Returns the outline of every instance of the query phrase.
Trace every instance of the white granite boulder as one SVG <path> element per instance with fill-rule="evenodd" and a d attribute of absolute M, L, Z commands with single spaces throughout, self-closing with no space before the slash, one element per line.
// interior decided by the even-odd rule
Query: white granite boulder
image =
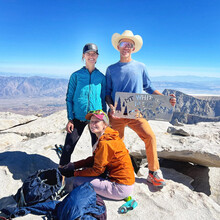
<path fill-rule="evenodd" d="M 9 112 L 0 112 L 0 131 L 2 131 L 13 127 L 19 125 L 28 123 L 37 119 L 38 117 L 39 116 L 29 115 L 26 116 Z"/>
<path fill-rule="evenodd" d="M 66 126 L 67 121 L 66 110 L 62 110 L 46 117 L 40 117 L 36 120 L 27 124 L 21 125 L 10 129 L 4 130 L 4 132 L 20 134 L 20 135 L 25 136 L 32 138 L 41 136 L 46 134 L 59 132 L 60 130 L 64 130 Z"/>
<path fill-rule="evenodd" d="M 161 168 L 162 172 L 167 184 L 162 190 L 158 191 L 150 184 L 146 182 L 148 170 L 143 163 L 140 171 L 136 177 L 136 181 L 134 191 L 132 195 L 138 202 L 138 206 L 134 210 L 122 215 L 118 213 L 118 209 L 125 201 L 120 201 L 104 200 L 107 208 L 108 219 L 146 219 L 183 220 L 198 220 L 203 219 L 218 220 L 220 216 L 219 195 L 219 168 L 215 168 L 209 172 L 210 189 L 211 195 L 207 196 L 205 193 L 193 191 L 192 183 L 194 178 L 182 174 L 170 168 Z M 66 123 L 66 112 L 62 111 L 45 118 L 40 118 L 33 122 L 21 126 L 19 133 L 19 127 L 8 129 L 8 133 L 1 134 L 5 139 L 13 137 L 9 135 L 16 135 L 21 134 L 26 136 L 18 136 L 25 138 L 17 141 L 13 141 L 0 147 L 0 176 L 1 180 L 0 187 L 0 209 L 9 204 L 12 198 L 11 195 L 16 193 L 24 180 L 29 175 L 39 169 L 57 167 L 59 162 L 54 146 L 56 144 L 63 144 L 65 139 L 66 134 L 63 129 Z M 200 143 L 204 143 L 201 147 L 201 151 L 208 152 L 212 155 L 219 153 L 215 149 L 209 146 L 207 150 L 206 143 L 210 145 L 218 144 L 218 126 L 214 122 L 213 124 L 205 123 L 198 127 L 200 125 L 190 125 L 193 127 L 182 127 L 191 135 L 186 137 L 168 134 L 166 131 L 169 124 L 154 121 L 151 125 L 157 137 L 158 143 L 159 153 L 164 150 L 171 151 L 177 151 L 178 148 L 185 148 L 190 152 L 187 160 L 191 161 L 193 152 L 188 145 L 196 146 Z M 86 128 L 73 153 L 71 159 L 73 161 L 86 158 L 92 154 L 91 141 L 88 129 Z M 131 153 L 135 153 L 142 156 L 146 154 L 143 142 L 130 129 L 126 129 L 125 142 Z M 28 215 L 17 219 L 42 219 L 42 216 Z M 31 137 L 30 133 L 38 134 L 41 130 L 46 133 L 44 135 Z M 177 158 L 180 157 L 177 152 Z M 206 133 L 208 129 L 210 133 Z M 188 140 L 182 140 L 183 138 Z"/>
<path fill-rule="evenodd" d="M 183 161 L 190 162 L 204 166 L 211 167 L 220 167 L 220 122 L 199 123 L 196 125 L 185 125 L 180 128 L 191 136 L 174 135 L 167 132 L 167 128 L 171 126 L 168 122 L 154 121 L 149 121 L 150 124 L 156 136 L 157 140 L 157 148 L 159 157 L 164 158 Z M 125 138 L 125 143 L 132 155 L 139 157 L 146 157 L 145 148 L 143 141 L 130 129 L 126 127 Z"/>

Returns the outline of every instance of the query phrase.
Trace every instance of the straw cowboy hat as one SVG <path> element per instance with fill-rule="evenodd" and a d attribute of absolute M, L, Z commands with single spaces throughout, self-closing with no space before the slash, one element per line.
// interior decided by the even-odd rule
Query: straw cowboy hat
<path fill-rule="evenodd" d="M 132 52 L 134 53 L 140 50 L 143 44 L 143 41 L 141 36 L 139 35 L 134 35 L 132 31 L 128 30 L 125 30 L 121 35 L 118 33 L 114 33 L 112 36 L 112 44 L 115 49 L 118 50 L 118 48 L 117 47 L 120 40 L 125 38 L 128 39 L 132 39 L 130 40 L 134 41 L 135 45 L 135 50 Z"/>

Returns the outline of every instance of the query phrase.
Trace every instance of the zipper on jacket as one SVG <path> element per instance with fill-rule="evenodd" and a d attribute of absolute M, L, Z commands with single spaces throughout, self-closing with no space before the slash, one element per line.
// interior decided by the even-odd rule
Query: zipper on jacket
<path fill-rule="evenodd" d="M 90 108 L 89 109 L 90 105 L 90 100 L 89 102 L 90 98 L 91 82 L 91 77 L 93 73 L 96 69 L 96 67 L 91 73 L 87 70 L 90 76 L 89 83 L 89 88 L 88 99 L 87 112 L 88 114 L 88 112 Z"/>
<path fill-rule="evenodd" d="M 87 112 L 88 114 L 88 112 L 90 108 L 89 109 L 90 105 L 90 96 L 91 82 L 91 77 L 92 73 L 89 73 L 90 77 L 89 82 L 89 88 L 88 99 Z M 89 72 L 89 71 L 88 70 L 88 72 Z"/>

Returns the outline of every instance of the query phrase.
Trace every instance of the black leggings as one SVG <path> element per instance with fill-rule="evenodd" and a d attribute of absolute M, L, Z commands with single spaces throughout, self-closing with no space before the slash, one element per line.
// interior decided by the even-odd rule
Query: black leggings
<path fill-rule="evenodd" d="M 59 164 L 63 166 L 64 165 L 69 163 L 71 158 L 71 154 L 72 154 L 76 145 L 82 134 L 85 127 L 88 123 L 88 122 L 81 121 L 76 119 L 73 120 L 74 125 L 74 129 L 72 133 L 67 133 L 65 141 L 65 143 L 62 154 L 60 159 L 60 163 Z M 94 145 L 97 140 L 97 138 L 95 134 L 90 131 L 90 129 L 89 129 L 91 137 L 92 146 Z"/>

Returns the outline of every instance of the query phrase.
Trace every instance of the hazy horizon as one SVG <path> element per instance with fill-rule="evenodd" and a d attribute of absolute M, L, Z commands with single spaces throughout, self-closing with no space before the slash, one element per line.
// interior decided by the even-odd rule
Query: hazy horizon
<path fill-rule="evenodd" d="M 57 90 L 60 91 L 60 88 L 63 92 L 63 95 L 65 95 L 69 79 L 70 76 L 66 77 L 62 76 L 55 76 L 44 74 L 43 76 L 35 74 L 27 76 L 27 74 L 5 73 L 0 73 L 0 82 L 1 86 L 0 93 L 0 97 L 9 97 L 13 96 L 17 94 L 21 94 L 24 96 L 30 97 L 37 94 L 34 90 L 38 91 L 39 87 L 44 86 L 46 81 L 46 89 L 48 89 L 48 83 L 50 83 L 50 89 L 49 93 L 53 93 Z M 156 89 L 162 92 L 166 89 L 171 89 L 175 90 L 180 91 L 186 94 L 200 94 L 215 95 L 220 95 L 220 78 L 214 77 L 188 76 L 181 76 L 161 76 L 160 77 L 154 76 L 150 77 L 152 83 Z"/>
<path fill-rule="evenodd" d="M 73 72 L 68 75 L 62 74 L 57 74 L 39 73 L 26 73 L 8 72 L 1 72 L 0 70 L 0 76 L 3 76 L 7 77 L 11 76 L 18 77 L 35 77 L 33 76 L 40 77 L 57 78 L 69 79 L 69 78 Z M 206 78 L 213 79 L 219 79 L 220 81 L 220 76 L 206 76 L 188 75 L 161 75 L 157 76 L 150 74 L 148 75 L 150 76 L 148 77 L 157 79 L 162 78 L 160 79 L 170 78 L 174 77 L 175 79 L 178 78 L 182 79 L 183 78 L 188 78 L 188 77 L 192 78 L 196 78 L 202 80 L 202 81 L 206 79 Z M 103 74 L 105 74 L 104 72 Z"/>

